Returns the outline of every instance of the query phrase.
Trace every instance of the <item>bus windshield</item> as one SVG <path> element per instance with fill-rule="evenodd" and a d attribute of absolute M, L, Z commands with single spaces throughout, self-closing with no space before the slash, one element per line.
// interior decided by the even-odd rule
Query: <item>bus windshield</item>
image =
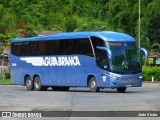
<path fill-rule="evenodd" d="M 121 42 L 116 43 L 112 42 L 113 43 L 109 43 L 109 46 L 112 53 L 112 60 L 111 71 L 116 73 L 127 74 L 127 73 L 129 74 L 133 73 L 131 74 L 137 73 L 141 71 L 141 64 L 140 55 L 138 50 L 135 44 L 135 42 L 127 42 L 119 43 Z"/>

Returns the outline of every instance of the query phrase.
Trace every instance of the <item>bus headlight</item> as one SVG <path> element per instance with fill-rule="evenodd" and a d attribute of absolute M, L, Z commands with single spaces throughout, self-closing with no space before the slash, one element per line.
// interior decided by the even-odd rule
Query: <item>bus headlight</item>
<path fill-rule="evenodd" d="M 142 76 L 137 77 L 140 79 L 142 79 Z"/>
<path fill-rule="evenodd" d="M 121 77 L 116 76 L 112 76 L 113 79 L 117 80 L 121 80 Z"/>
<path fill-rule="evenodd" d="M 113 79 L 118 79 L 118 77 L 116 76 L 112 76 Z"/>

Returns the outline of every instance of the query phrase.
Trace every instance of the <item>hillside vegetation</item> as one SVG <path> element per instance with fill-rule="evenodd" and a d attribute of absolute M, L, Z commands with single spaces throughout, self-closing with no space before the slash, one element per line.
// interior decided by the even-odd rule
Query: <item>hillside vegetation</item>
<path fill-rule="evenodd" d="M 36 31 L 47 30 L 68 32 L 73 31 L 90 31 L 109 30 L 127 33 L 137 39 L 138 37 L 138 18 L 139 14 L 138 12 L 139 0 L 63 0 L 4 0 L 0 0 L 0 36 L 1 42 L 9 42 L 6 40 L 10 40 L 16 37 L 36 36 Z M 141 0 L 141 46 L 145 47 L 148 49 L 152 49 L 152 44 L 157 43 L 160 38 L 159 34 L 160 30 L 160 12 L 159 8 L 160 4 L 160 0 Z"/>

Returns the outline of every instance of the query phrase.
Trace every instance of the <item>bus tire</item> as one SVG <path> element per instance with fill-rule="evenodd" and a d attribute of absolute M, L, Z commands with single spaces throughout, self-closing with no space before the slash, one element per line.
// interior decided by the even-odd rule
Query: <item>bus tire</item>
<path fill-rule="evenodd" d="M 34 90 L 39 91 L 43 90 L 43 88 L 41 84 L 41 81 L 39 76 L 36 76 L 34 79 Z"/>
<path fill-rule="evenodd" d="M 124 93 L 126 91 L 126 87 L 119 87 L 121 88 L 117 88 L 117 91 L 120 93 Z"/>
<path fill-rule="evenodd" d="M 25 80 L 25 83 L 27 90 L 33 90 L 34 89 L 33 80 L 32 82 L 31 77 L 27 77 Z"/>
<path fill-rule="evenodd" d="M 93 92 L 99 92 L 100 88 L 98 87 L 97 86 L 97 85 L 95 77 L 91 77 L 90 81 L 89 82 L 90 91 Z"/>

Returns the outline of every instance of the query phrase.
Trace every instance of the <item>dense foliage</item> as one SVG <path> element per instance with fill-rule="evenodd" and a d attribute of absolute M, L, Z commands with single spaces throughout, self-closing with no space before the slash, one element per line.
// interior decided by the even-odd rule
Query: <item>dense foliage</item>
<path fill-rule="evenodd" d="M 150 67 L 147 66 L 143 67 L 142 71 L 143 69 L 142 73 L 143 71 L 143 77 L 145 81 L 151 81 L 152 79 L 152 77 L 154 77 L 154 81 L 160 81 L 160 67 Z"/>
<path fill-rule="evenodd" d="M 19 37 L 32 36 L 36 35 L 36 31 L 44 30 L 63 31 L 85 31 L 106 30 L 111 30 L 115 31 L 124 32 L 131 35 L 137 39 L 138 33 L 138 12 L 139 0 L 64 0 L 66 1 L 60 0 L 0 0 L 0 39 L 5 42 L 5 40 L 9 40 L 15 37 Z M 160 4 L 160 0 L 141 0 L 141 38 L 142 40 L 141 45 L 150 49 L 152 43 L 159 40 L 160 24 L 160 12 L 159 8 Z"/>

